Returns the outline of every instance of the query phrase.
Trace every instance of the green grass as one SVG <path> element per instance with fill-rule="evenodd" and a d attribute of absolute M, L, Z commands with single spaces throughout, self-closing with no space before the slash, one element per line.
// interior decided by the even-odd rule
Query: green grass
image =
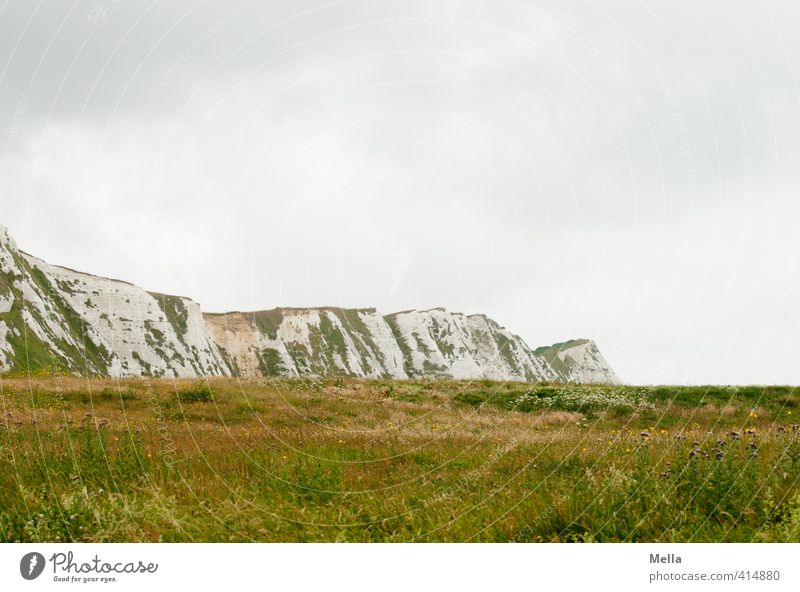
<path fill-rule="evenodd" d="M 507 542 L 678 541 L 800 541 L 800 423 L 796 391 L 788 387 L 613 387 L 426 380 L 415 381 L 269 378 L 258 381 L 90 380 L 63 376 L 49 379 L 4 378 L 0 386 L 0 540 L 37 542 L 74 541 L 475 541 Z"/>
<path fill-rule="evenodd" d="M 279 308 L 270 310 L 247 313 L 246 317 L 251 317 L 257 327 L 272 340 L 277 339 L 278 331 L 283 321 L 283 311 Z"/>
<path fill-rule="evenodd" d="M 60 372 L 80 370 L 88 374 L 106 367 L 103 351 L 96 346 L 85 336 L 83 323 L 77 315 L 57 294 L 38 268 L 31 266 L 18 255 L 14 253 L 15 263 L 28 273 L 31 279 L 41 289 L 53 297 L 53 301 L 68 323 L 67 329 L 78 342 L 85 345 L 85 355 L 76 348 L 55 335 L 50 333 L 37 308 L 24 300 L 20 291 L 13 287 L 13 277 L 0 274 L 0 293 L 10 294 L 13 298 L 10 310 L 0 314 L 0 318 L 9 329 L 7 340 L 10 346 L 10 368 L 17 374 Z M 22 316 L 26 313 L 32 316 L 65 355 L 65 357 L 54 354 L 51 346 L 33 332 Z"/>
<path fill-rule="evenodd" d="M 6 338 L 11 347 L 10 358 L 12 368 L 17 372 L 24 375 L 29 372 L 38 372 L 52 368 L 62 371 L 71 369 L 67 361 L 54 356 L 49 346 L 42 341 L 27 325 L 22 318 L 22 305 L 20 299 L 15 299 L 9 312 L 0 315 L 0 320 L 4 321 L 11 329 Z"/>
<path fill-rule="evenodd" d="M 560 376 L 570 376 L 570 369 L 567 363 L 560 358 L 558 354 L 562 351 L 573 347 L 587 343 L 587 340 L 582 339 L 580 340 L 571 340 L 564 342 L 538 348 L 534 350 L 534 353 L 541 356 L 558 372 Z"/>
<path fill-rule="evenodd" d="M 372 358 L 382 361 L 386 360 L 384 354 L 380 348 L 374 341 L 373 337 L 360 315 L 362 312 L 374 314 L 376 309 L 350 309 L 332 308 L 332 312 L 337 315 L 344 328 L 349 334 L 356 349 L 359 355 L 362 368 L 369 368 L 368 358 Z"/>
<path fill-rule="evenodd" d="M 168 295 L 152 292 L 151 294 L 157 301 L 160 307 L 164 313 L 167 321 L 172 327 L 180 341 L 184 342 L 185 335 L 188 331 L 188 310 L 182 297 Z"/>
<path fill-rule="evenodd" d="M 389 327 L 397 344 L 400 349 L 403 356 L 403 360 L 404 370 L 409 377 L 414 377 L 417 373 L 414 368 L 411 349 L 409 345 L 406 341 L 401 331 L 397 322 L 397 315 L 401 313 L 395 313 L 397 314 L 384 316 L 384 319 Z"/>
<path fill-rule="evenodd" d="M 448 358 L 453 358 L 455 353 L 455 347 L 444 339 L 447 337 L 446 328 L 439 325 L 436 317 L 432 317 L 431 336 L 436 344 L 437 348 L 442 354 Z"/>
<path fill-rule="evenodd" d="M 110 352 L 101 344 L 96 344 L 89 336 L 83 320 L 50 283 L 46 275 L 38 268 L 25 262 L 25 267 L 35 283 L 48 295 L 62 317 L 66 322 L 71 334 L 80 346 L 79 351 L 60 339 L 56 339 L 63 351 L 69 353 L 73 359 L 81 360 L 80 370 L 86 374 L 106 374 L 108 370 L 108 364 L 111 358 Z"/>
<path fill-rule="evenodd" d="M 177 397 L 181 403 L 189 403 L 208 402 L 213 401 L 213 393 L 209 385 L 201 380 L 191 385 L 177 389 Z"/>
<path fill-rule="evenodd" d="M 259 368 L 264 376 L 280 376 L 287 372 L 282 360 L 278 351 L 272 348 L 267 348 L 261 351 L 259 359 Z"/>

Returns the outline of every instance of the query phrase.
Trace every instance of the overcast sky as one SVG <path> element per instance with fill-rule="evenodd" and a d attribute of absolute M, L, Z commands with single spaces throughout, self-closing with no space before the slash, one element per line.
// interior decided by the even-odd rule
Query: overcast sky
<path fill-rule="evenodd" d="M 634 383 L 800 383 L 800 119 L 798 3 L 786 1 L 630 2 L 402 1 L 72 1 L 6 0 L 0 4 L 0 219 L 25 250 L 56 264 L 128 280 L 151 290 L 191 296 L 210 311 L 329 305 L 397 310 L 443 306 L 454 311 L 486 313 L 535 346 L 577 337 L 593 337 L 623 380 Z"/>

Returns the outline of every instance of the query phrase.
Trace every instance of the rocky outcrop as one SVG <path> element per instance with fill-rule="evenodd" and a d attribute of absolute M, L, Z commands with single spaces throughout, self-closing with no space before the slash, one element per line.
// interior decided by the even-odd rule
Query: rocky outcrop
<path fill-rule="evenodd" d="M 404 369 L 404 359 L 390 328 L 383 317 L 373 309 L 320 308 L 316 309 L 279 309 L 250 313 L 207 314 L 205 318 L 212 339 L 218 344 L 237 373 L 244 376 L 265 375 L 312 376 L 333 375 L 346 375 L 371 378 L 387 377 L 409 378 Z"/>
<path fill-rule="evenodd" d="M 202 313 L 198 304 L 186 298 L 149 293 L 129 283 L 94 276 L 51 265 L 18 249 L 6 230 L 0 231 L 0 364 L 3 370 L 54 368 L 89 375 L 145 375 L 187 377 L 230 374 L 230 370 L 215 344 L 209 339 Z"/>
<path fill-rule="evenodd" d="M 574 341 L 534 351 L 521 339 L 484 315 L 466 315 L 441 309 L 408 311 L 382 316 L 374 309 L 319 308 L 315 309 L 278 309 L 253 313 L 206 314 L 206 321 L 211 335 L 232 368 L 241 376 L 275 375 L 302 376 L 344 375 L 371 378 L 387 378 L 440 377 L 458 379 L 480 378 L 507 381 L 600 382 L 618 383 L 617 377 L 605 361 L 594 343 L 587 340 Z"/>
<path fill-rule="evenodd" d="M 278 309 L 247 313 L 204 314 L 197 303 L 184 297 L 150 293 L 126 282 L 98 277 L 49 264 L 19 250 L 5 229 L 0 226 L 0 371 L 50 368 L 90 375 L 129 376 L 143 375 L 185 377 L 214 376 L 343 376 L 402 379 L 417 377 L 476 378 L 511 381 L 619 382 L 593 341 L 579 340 L 533 350 L 521 339 L 486 316 L 452 313 L 443 309 L 415 310 L 383 315 L 372 309 L 317 308 L 313 309 Z"/>
<path fill-rule="evenodd" d="M 564 382 L 620 384 L 620 380 L 603 356 L 594 341 L 585 339 L 573 340 L 534 350 L 536 354 L 544 358 L 559 375 L 560 380 Z"/>

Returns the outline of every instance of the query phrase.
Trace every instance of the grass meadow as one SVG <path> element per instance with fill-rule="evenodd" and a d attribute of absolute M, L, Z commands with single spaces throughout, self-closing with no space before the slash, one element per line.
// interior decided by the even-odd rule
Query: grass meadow
<path fill-rule="evenodd" d="M 0 378 L 0 540 L 36 542 L 92 541 L 239 542 L 257 541 L 440 542 L 635 542 L 800 541 L 800 392 L 788 387 L 620 387 L 500 383 L 487 381 L 241 380 L 180 381 L 160 379 L 111 380 L 58 376 Z"/>

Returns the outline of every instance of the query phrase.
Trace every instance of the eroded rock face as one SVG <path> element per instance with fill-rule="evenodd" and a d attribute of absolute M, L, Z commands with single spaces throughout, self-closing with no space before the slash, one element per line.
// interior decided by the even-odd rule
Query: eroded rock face
<path fill-rule="evenodd" d="M 3 370 L 37 369 L 51 367 L 83 374 L 118 376 L 143 375 L 187 377 L 230 374 L 230 370 L 216 346 L 209 338 L 199 304 L 185 298 L 151 294 L 129 283 L 94 276 L 51 265 L 19 250 L 3 228 L 0 234 L 0 358 Z"/>
<path fill-rule="evenodd" d="M 564 382 L 617 384 L 621 382 L 611 367 L 605 359 L 594 341 L 585 339 L 570 341 L 536 349 L 535 353 L 545 358 L 548 362 L 559 374 L 560 380 Z"/>
<path fill-rule="evenodd" d="M 203 314 L 199 305 L 188 298 L 150 293 L 126 282 L 102 278 L 51 265 L 19 250 L 5 229 L 0 226 L 0 371 L 53 368 L 85 374 L 117 376 L 147 375 L 185 377 L 237 375 L 247 377 L 270 375 L 301 376 L 343 375 L 370 378 L 450 377 L 455 379 L 478 378 L 520 381 L 619 382 L 593 341 L 578 340 L 532 351 L 524 341 L 484 315 L 466 315 L 438 309 L 381 315 L 374 309 L 277 309 L 249 313 Z"/>
<path fill-rule="evenodd" d="M 106 360 L 106 373 L 112 376 L 141 375 L 188 377 L 207 375 L 229 375 L 230 371 L 214 342 L 209 339 L 200 306 L 187 298 L 150 293 L 125 282 L 101 278 L 50 265 L 40 260 L 26 255 L 29 265 L 49 282 L 49 297 L 56 299 L 78 316 L 75 325 L 83 328 L 82 336 L 110 354 Z"/>
<path fill-rule="evenodd" d="M 320 308 L 316 309 L 277 309 L 255 313 L 233 313 L 205 316 L 209 332 L 234 369 L 242 376 L 274 375 L 305 376 L 344 375 L 371 378 L 447 377 L 457 379 L 482 378 L 507 381 L 620 382 L 593 342 L 588 340 L 573 341 L 536 351 L 531 350 L 524 341 L 484 315 L 466 315 L 439 309 L 404 312 L 383 316 L 373 309 Z"/>

